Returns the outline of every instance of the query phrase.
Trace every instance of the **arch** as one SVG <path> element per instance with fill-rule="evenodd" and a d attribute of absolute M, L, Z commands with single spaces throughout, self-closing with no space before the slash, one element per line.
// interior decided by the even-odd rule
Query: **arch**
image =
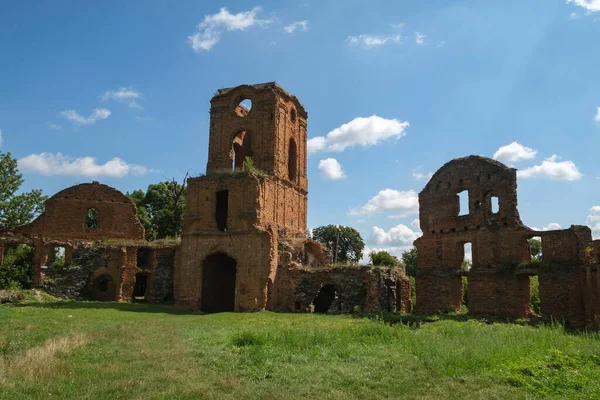
<path fill-rule="evenodd" d="M 251 132 L 243 130 L 233 135 L 230 153 L 230 157 L 232 161 L 232 171 L 239 171 L 243 170 L 246 157 L 252 157 L 253 155 L 251 143 Z"/>
<path fill-rule="evenodd" d="M 294 138 L 290 138 L 289 142 L 288 155 L 288 177 L 290 180 L 295 182 L 297 178 L 297 147 Z"/>
<path fill-rule="evenodd" d="M 216 253 L 208 256 L 204 259 L 202 266 L 202 289 L 200 309 L 205 313 L 230 312 L 235 310 L 236 274 L 237 268 L 237 264 L 236 260 L 223 253 Z"/>
<path fill-rule="evenodd" d="M 337 296 L 337 292 L 335 286 L 332 284 L 328 284 L 321 287 L 321 288 L 313 300 L 314 310 L 315 313 L 327 313 L 331 307 Z"/>
<path fill-rule="evenodd" d="M 97 277 L 93 282 L 92 296 L 93 300 L 100 301 L 116 301 L 116 285 L 113 277 L 107 274 L 104 274 Z"/>

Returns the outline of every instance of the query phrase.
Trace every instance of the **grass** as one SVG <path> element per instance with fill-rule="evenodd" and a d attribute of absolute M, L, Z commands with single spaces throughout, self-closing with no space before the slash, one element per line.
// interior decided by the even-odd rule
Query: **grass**
<path fill-rule="evenodd" d="M 464 399 L 600 398 L 600 336 L 596 333 L 577 333 L 565 330 L 563 326 L 495 321 L 456 315 L 426 317 L 389 315 L 364 317 L 299 314 L 258 313 L 198 315 L 167 306 L 62 301 L 45 298 L 38 303 L 0 306 L 0 399 L 40 398 L 181 399 L 247 398 L 252 399 L 310 398 L 359 399 L 385 398 Z"/>

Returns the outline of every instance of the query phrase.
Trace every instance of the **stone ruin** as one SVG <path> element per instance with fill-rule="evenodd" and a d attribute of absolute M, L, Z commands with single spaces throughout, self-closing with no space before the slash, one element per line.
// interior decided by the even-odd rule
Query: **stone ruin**
<path fill-rule="evenodd" d="M 283 311 L 343 313 L 358 308 L 368 311 L 410 311 L 410 282 L 402 269 L 362 267 L 332 267 L 331 256 L 320 244 L 305 238 L 308 186 L 306 171 L 307 147 L 307 113 L 295 96 L 290 95 L 274 82 L 218 90 L 212 100 L 207 170 L 206 176 L 188 179 L 186 208 L 181 242 L 144 241 L 144 229 L 138 219 L 135 205 L 120 192 L 97 182 L 79 185 L 64 190 L 46 201 L 46 211 L 30 224 L 15 231 L 0 233 L 0 253 L 3 257 L 5 248 L 26 243 L 34 248 L 34 284 L 57 296 L 105 301 L 126 301 L 141 299 L 153 303 L 173 302 L 177 305 L 205 312 L 278 310 Z M 64 265 L 55 265 L 54 258 L 59 248 L 64 255 Z M 251 110 L 242 105 L 243 99 L 252 101 Z"/>
<path fill-rule="evenodd" d="M 411 312 L 411 284 L 402 268 L 334 267 L 330 253 L 318 243 L 305 238 L 308 186 L 306 171 L 307 149 L 307 113 L 298 100 L 273 82 L 218 90 L 211 102 L 207 175 L 189 179 L 181 242 L 147 242 L 133 203 L 120 192 L 97 182 L 78 185 L 61 191 L 46 202 L 46 211 L 30 224 L 12 232 L 0 232 L 0 262 L 7 247 L 26 243 L 34 248 L 34 285 L 62 297 L 114 301 L 144 300 L 153 303 L 170 303 L 205 312 L 274 310 L 292 312 L 350 313 L 357 308 L 366 311 Z M 564 320 L 576 327 L 600 328 L 600 275 L 597 270 L 600 240 L 592 241 L 590 228 L 577 225 L 565 230 L 535 231 L 523 225 L 517 209 L 516 170 L 484 157 L 472 156 L 450 161 L 437 171 L 419 195 L 422 236 L 414 242 L 419 254 L 416 287 L 418 313 L 454 312 L 462 308 L 464 276 L 468 281 L 468 313 L 530 318 L 530 275 L 539 277 L 542 317 Z M 532 263 L 528 238 L 541 237 L 543 258 Z M 466 243 L 472 246 L 472 268 L 463 268 Z M 468 210 L 460 210 L 459 193 L 468 196 Z M 53 263 L 58 248 L 63 250 L 65 265 Z M 244 99 L 253 102 L 250 109 L 243 106 Z"/>
<path fill-rule="evenodd" d="M 416 280 L 416 311 L 420 313 L 452 312 L 460 310 L 463 298 L 463 276 L 468 280 L 468 313 L 501 315 L 517 318 L 533 316 L 530 307 L 530 276 L 538 276 L 542 317 L 568 321 L 574 327 L 600 328 L 600 274 L 598 270 L 598 253 L 600 249 L 600 239 L 593 242 L 590 227 L 575 225 L 563 230 L 535 231 L 525 226 L 521 221 L 517 207 L 517 183 L 516 170 L 492 159 L 476 156 L 470 156 L 449 161 L 435 173 L 419 195 L 420 226 L 424 234 L 414 242 L 418 252 L 418 266 Z M 532 262 L 528 238 L 541 237 L 542 247 L 542 260 Z M 465 244 L 471 244 L 473 265 L 466 271 L 463 266 Z M 461 210 L 460 194 L 468 198 L 468 210 Z"/>

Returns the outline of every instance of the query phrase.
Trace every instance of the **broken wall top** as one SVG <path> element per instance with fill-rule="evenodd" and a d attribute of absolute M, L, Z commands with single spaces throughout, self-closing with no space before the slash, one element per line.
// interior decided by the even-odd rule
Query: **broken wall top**
<path fill-rule="evenodd" d="M 274 82 L 254 85 L 242 85 L 232 88 L 218 90 L 216 95 L 211 99 L 209 146 L 207 168 L 207 174 L 231 172 L 242 169 L 246 157 L 251 157 L 255 168 L 288 181 L 306 192 L 308 185 L 306 170 L 307 146 L 307 113 L 296 97 L 289 94 Z M 242 100 L 250 100 L 252 104 L 250 108 L 240 107 Z"/>
<path fill-rule="evenodd" d="M 508 167 L 497 161 L 481 156 L 470 156 L 452 160 L 440 168 L 432 177 L 419 195 L 420 211 L 420 225 L 425 235 L 429 233 L 433 234 L 441 230 L 462 229 L 466 226 L 485 226 L 493 228 L 527 229 L 521 222 L 517 208 L 517 187 L 516 170 Z M 459 215 L 460 211 L 459 192 L 468 191 L 468 211 L 463 215 Z M 493 198 L 497 199 L 499 208 L 498 212 L 493 212 L 492 205 Z"/>
<path fill-rule="evenodd" d="M 144 229 L 139 221 L 135 204 L 126 196 L 114 188 L 94 182 L 73 186 L 61 191 L 47 200 L 45 204 L 45 212 L 31 223 L 15 231 L 15 233 L 31 237 L 41 236 L 48 239 L 77 240 L 126 239 L 144 239 L 145 235 Z M 97 214 L 97 225 L 92 228 L 88 227 L 88 214 L 91 210 L 95 210 Z"/>

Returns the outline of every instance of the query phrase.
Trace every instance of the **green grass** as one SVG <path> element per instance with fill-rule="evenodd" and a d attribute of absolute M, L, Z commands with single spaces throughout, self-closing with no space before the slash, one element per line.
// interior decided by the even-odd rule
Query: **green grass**
<path fill-rule="evenodd" d="M 559 325 L 534 325 L 475 319 L 460 315 L 423 318 L 391 315 L 374 318 L 296 314 L 261 313 L 197 315 L 166 306 L 65 301 L 0 306 L 0 399 L 41 398 L 162 399 L 242 398 L 255 399 L 310 398 L 359 399 L 386 398 L 453 399 L 600 398 L 600 335 L 567 331 Z"/>

